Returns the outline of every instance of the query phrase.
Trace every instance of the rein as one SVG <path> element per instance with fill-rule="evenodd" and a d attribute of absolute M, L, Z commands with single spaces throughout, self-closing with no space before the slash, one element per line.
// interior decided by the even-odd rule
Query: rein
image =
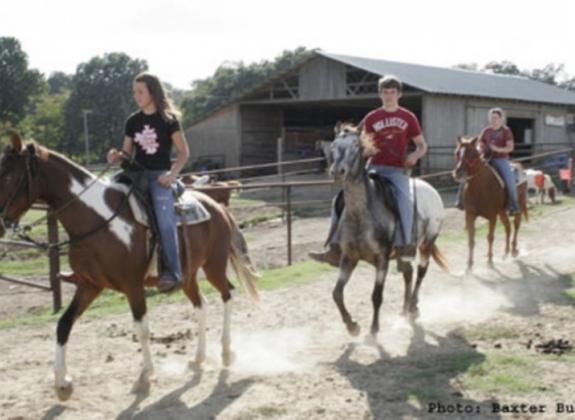
<path fill-rule="evenodd" d="M 20 239 L 33 244 L 43 249 L 59 248 L 82 240 L 96 233 L 106 227 L 112 221 L 116 218 L 126 203 L 130 195 L 134 192 L 134 184 L 130 189 L 112 215 L 102 223 L 92 230 L 57 243 L 46 243 L 37 241 L 31 237 L 28 232 L 34 227 L 45 221 L 49 216 L 48 212 L 43 216 L 31 223 L 21 227 L 19 226 L 13 227 L 13 230 Z M 26 163 L 26 175 L 23 175 L 19 181 L 18 185 L 14 192 L 10 197 L 0 215 L 0 220 L 4 226 L 5 213 L 9 206 L 21 190 L 25 178 L 27 178 L 28 194 L 28 204 L 31 203 L 31 182 L 32 176 L 29 158 Z M 108 172 L 114 164 L 108 164 L 101 173 L 88 184 L 78 194 L 74 194 L 72 198 L 55 210 L 50 214 L 55 216 L 59 214 L 65 209 L 75 202 Z"/>

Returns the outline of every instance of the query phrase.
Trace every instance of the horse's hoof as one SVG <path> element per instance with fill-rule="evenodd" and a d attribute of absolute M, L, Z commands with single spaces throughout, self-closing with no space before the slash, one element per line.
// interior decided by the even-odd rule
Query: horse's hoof
<path fill-rule="evenodd" d="M 132 387 L 131 393 L 140 395 L 143 394 L 148 394 L 150 389 L 150 377 L 153 372 L 143 371 Z"/>
<path fill-rule="evenodd" d="M 353 323 L 348 324 L 347 329 L 350 335 L 354 337 L 360 336 L 359 335 L 361 331 L 361 327 L 355 322 L 351 322 Z"/>
<path fill-rule="evenodd" d="M 512 255 L 514 258 L 518 257 L 519 253 L 519 251 L 518 250 L 514 250 L 512 251 Z"/>
<path fill-rule="evenodd" d="M 490 260 L 487 264 L 488 268 L 493 269 L 495 268 L 495 266 L 493 262 L 491 261 Z"/>
<path fill-rule="evenodd" d="M 231 366 L 234 362 L 236 358 L 235 354 L 233 351 L 229 351 L 225 352 L 225 350 L 222 354 L 222 358 L 223 364 L 226 368 L 227 367 Z"/>
<path fill-rule="evenodd" d="M 65 383 L 58 386 L 55 386 L 56 393 L 59 400 L 63 402 L 63 401 L 67 401 L 71 396 L 73 392 L 73 385 L 72 381 L 66 380 Z"/>
<path fill-rule="evenodd" d="M 418 319 L 420 317 L 420 313 L 418 308 L 416 307 L 413 308 L 412 307 L 409 313 L 409 319 L 410 321 L 414 321 Z"/>
<path fill-rule="evenodd" d="M 133 385 L 131 390 L 132 394 L 140 395 L 144 395 L 149 393 L 150 387 L 150 381 L 146 379 L 147 380 L 142 380 L 142 378 L 139 378 Z"/>

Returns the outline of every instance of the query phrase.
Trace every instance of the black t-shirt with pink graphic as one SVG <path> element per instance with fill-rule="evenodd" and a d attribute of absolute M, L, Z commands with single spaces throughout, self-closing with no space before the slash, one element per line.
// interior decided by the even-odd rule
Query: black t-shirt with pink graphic
<path fill-rule="evenodd" d="M 165 121 L 162 117 L 159 112 L 148 115 L 140 111 L 131 115 L 127 120 L 125 126 L 125 135 L 132 138 L 136 150 L 135 155 L 135 161 L 148 170 L 170 170 L 171 166 L 170 158 L 172 145 L 172 134 L 181 130 L 180 121 L 173 115 L 171 121 Z"/>

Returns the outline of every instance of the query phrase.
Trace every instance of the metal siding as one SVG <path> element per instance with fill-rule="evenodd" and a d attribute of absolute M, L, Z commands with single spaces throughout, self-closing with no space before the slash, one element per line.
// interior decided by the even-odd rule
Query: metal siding
<path fill-rule="evenodd" d="M 346 70 L 345 65 L 323 57 L 318 57 L 317 59 L 311 60 L 302 67 L 299 74 L 299 98 L 306 100 L 343 98 L 346 96 Z"/>
<path fill-rule="evenodd" d="M 239 162 L 240 134 L 238 115 L 238 107 L 234 106 L 229 108 L 226 108 L 186 130 L 186 137 L 190 150 L 190 161 L 192 162 L 203 156 L 216 155 L 224 155 L 226 167 L 237 166 Z"/>

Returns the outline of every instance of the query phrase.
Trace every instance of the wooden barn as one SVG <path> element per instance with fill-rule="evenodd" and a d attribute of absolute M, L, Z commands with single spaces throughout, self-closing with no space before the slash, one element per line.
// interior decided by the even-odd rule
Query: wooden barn
<path fill-rule="evenodd" d="M 477 134 L 487 123 L 487 111 L 496 105 L 507 112 L 507 124 L 513 132 L 516 140 L 516 156 L 526 156 L 539 152 L 574 144 L 574 131 L 575 93 L 554 86 L 523 78 L 349 56 L 314 51 L 311 56 L 286 71 L 276 75 L 210 113 L 199 118 L 186 130 L 195 169 L 238 166 L 274 162 L 278 159 L 278 145 L 282 145 L 283 159 L 315 157 L 314 142 L 319 139 L 331 140 L 335 123 L 340 120 L 359 122 L 368 111 L 381 105 L 377 92 L 377 81 L 381 76 L 391 74 L 398 76 L 405 83 L 401 104 L 415 113 L 420 119 L 430 152 L 420 165 L 423 172 L 452 168 L 453 161 L 452 152 L 457 136 Z"/>

